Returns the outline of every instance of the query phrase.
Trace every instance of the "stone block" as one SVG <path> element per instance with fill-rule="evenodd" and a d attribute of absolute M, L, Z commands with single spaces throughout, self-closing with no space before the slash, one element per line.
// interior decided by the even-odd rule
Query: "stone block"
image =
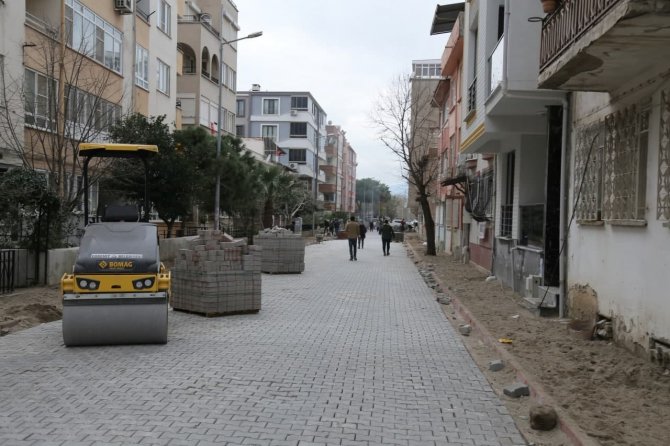
<path fill-rule="evenodd" d="M 466 324 L 467 325 L 460 325 L 459 327 L 459 331 L 462 335 L 467 336 L 469 336 L 472 330 L 472 328 L 470 325 Z"/>
<path fill-rule="evenodd" d="M 532 429 L 545 431 L 552 430 L 557 424 L 558 420 L 558 416 L 553 407 L 545 405 L 540 405 L 536 406 L 533 406 L 530 411 L 530 425 Z"/>
<path fill-rule="evenodd" d="M 504 364 L 502 360 L 494 360 L 489 363 L 489 370 L 494 371 L 499 371 L 503 369 L 504 368 Z"/>
<path fill-rule="evenodd" d="M 504 394 L 510 397 L 514 398 L 518 398 L 522 396 L 529 396 L 530 394 L 529 388 L 526 384 L 517 382 L 507 386 L 503 390 Z"/>

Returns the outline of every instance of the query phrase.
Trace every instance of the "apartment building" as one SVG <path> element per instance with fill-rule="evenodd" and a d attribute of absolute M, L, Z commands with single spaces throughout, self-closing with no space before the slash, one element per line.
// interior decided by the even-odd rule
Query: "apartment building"
<path fill-rule="evenodd" d="M 322 204 L 324 198 L 319 185 L 326 182 L 326 174 L 319 166 L 327 164 L 325 148 L 326 140 L 326 113 L 310 92 L 262 91 L 256 83 L 251 90 L 237 93 L 236 135 L 240 137 L 257 137 L 268 138 L 286 153 L 278 157 L 279 163 L 287 166 L 305 181 L 316 202 Z"/>
<path fill-rule="evenodd" d="M 667 56 L 670 45 L 670 1 L 646 2 L 631 0 L 588 1 L 588 8 L 583 8 L 583 1 L 564 0 L 541 22 L 539 86 L 571 92 L 568 113 L 568 150 L 564 150 L 567 168 L 562 186 L 567 191 L 566 210 L 561 224 L 569 242 L 566 249 L 566 303 L 569 314 L 576 317 L 595 317 L 591 309 L 612 322 L 614 338 L 634 351 L 646 354 L 667 368 L 670 363 L 670 304 L 667 298 L 670 239 L 667 234 L 670 226 L 670 61 Z"/>
<path fill-rule="evenodd" d="M 118 1 L 64 0 L 60 1 L 36 0 L 23 0 L 1 3 L 0 48 L 4 97 L 8 105 L 3 116 L 2 158 L 0 162 L 13 165 L 23 165 L 45 173 L 51 184 L 66 201 L 76 198 L 80 175 L 75 161 L 78 142 L 83 141 L 101 141 L 107 139 L 107 129 L 125 114 L 136 112 L 148 115 L 166 114 L 166 123 L 177 123 L 176 92 L 176 15 L 173 11 L 176 0 L 148 0 L 135 4 L 132 0 Z M 97 191 L 93 189 L 89 209 L 96 209 Z"/>
<path fill-rule="evenodd" d="M 325 174 L 325 182 L 319 185 L 319 190 L 324 194 L 324 210 L 331 211 L 340 211 L 344 209 L 344 193 L 343 195 L 345 165 L 344 167 L 345 148 L 349 146 L 346 137 L 346 132 L 339 126 L 333 125 L 330 121 L 326 127 L 326 142 L 325 146 L 326 162 L 319 167 Z"/>
<path fill-rule="evenodd" d="M 531 299 L 541 293 L 538 299 L 545 305 L 556 307 L 560 270 L 559 222 L 562 124 L 561 112 L 564 96 L 562 92 L 538 88 L 540 41 L 540 25 L 530 18 L 543 16 L 541 2 L 512 2 L 508 0 L 473 0 L 465 3 L 464 28 L 463 98 L 464 104 L 460 148 L 461 154 L 495 154 L 495 157 L 476 158 L 475 172 L 494 168 L 496 199 L 493 215 L 478 228 L 471 227 L 470 241 L 483 235 L 483 240 L 492 240 L 495 253 L 492 266 L 493 273 L 507 285 L 522 293 L 528 292 Z M 544 290 L 534 285 L 553 287 Z"/>
<path fill-rule="evenodd" d="M 19 149 L 23 147 L 24 141 L 24 126 L 23 113 L 12 113 L 11 110 L 23 110 L 23 100 L 20 94 L 23 78 L 23 58 L 25 2 L 21 1 L 14 1 L 10 2 L 0 2 L 0 173 L 11 167 L 21 166 L 23 162 Z M 19 132 L 11 132 L 10 129 L 19 129 Z"/>
<path fill-rule="evenodd" d="M 348 141 L 344 144 L 343 155 L 343 173 L 342 204 L 341 211 L 352 213 L 356 212 L 356 190 L 357 168 L 357 153 Z"/>
<path fill-rule="evenodd" d="M 236 40 L 239 29 L 237 5 L 229 0 L 178 0 L 179 13 L 178 22 L 178 42 L 177 47 L 182 59 L 181 70 L 177 87 L 177 97 L 182 113 L 182 124 L 186 126 L 199 125 L 209 129 L 214 133 L 217 131 L 219 115 L 219 93 L 221 93 L 221 131 L 235 135 L 237 60 L 237 42 L 221 45 L 221 41 L 226 42 Z"/>
<path fill-rule="evenodd" d="M 412 154 L 415 164 L 421 155 L 427 155 L 432 161 L 426 166 L 413 169 L 423 170 L 423 176 L 429 180 L 426 190 L 428 196 L 432 219 L 435 220 L 438 197 L 439 180 L 438 175 L 439 115 L 439 109 L 434 106 L 433 98 L 435 89 L 442 77 L 440 59 L 431 59 L 427 60 L 413 60 L 410 81 L 411 98 L 410 123 L 411 129 L 409 134 Z M 421 231 L 427 229 L 425 222 L 425 216 L 418 200 L 418 191 L 415 185 L 410 182 L 408 186 L 408 206 L 411 214 L 419 217 Z"/>

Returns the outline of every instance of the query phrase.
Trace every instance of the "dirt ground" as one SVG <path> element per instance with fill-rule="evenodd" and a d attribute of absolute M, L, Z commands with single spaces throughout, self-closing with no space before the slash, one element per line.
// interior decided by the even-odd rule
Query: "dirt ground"
<path fill-rule="evenodd" d="M 610 342 L 585 340 L 583 333 L 569 329 L 568 321 L 536 316 L 521 306 L 519 296 L 496 281 L 486 282 L 485 275 L 472 266 L 456 262 L 449 255 L 424 256 L 422 242 L 412 233 L 405 240 L 414 247 L 416 267 L 424 274 L 436 276 L 447 286 L 444 294 L 456 296 L 493 336 L 512 339 L 513 343 L 505 347 L 522 365 L 524 369 L 537 379 L 554 400 L 568 413 L 593 440 L 605 446 L 624 445 L 666 445 L 670 443 L 670 372 L 636 356 Z M 16 290 L 13 294 L 0 295 L 0 336 L 61 318 L 62 310 L 58 287 L 36 287 Z M 499 372 L 488 371 L 488 362 L 498 358 L 493 350 L 475 336 L 462 338 L 471 354 L 507 406 L 524 435 L 535 445 L 556 446 L 571 444 L 558 429 L 548 432 L 533 431 L 529 426 L 528 412 L 533 403 L 530 398 L 512 399 L 502 395 L 502 388 L 515 381 L 513 372 L 509 367 Z M 461 324 L 450 305 L 441 306 L 455 328 Z"/>
<path fill-rule="evenodd" d="M 584 333 L 569 328 L 569 321 L 536 316 L 521 305 L 521 297 L 497 281 L 485 282 L 486 276 L 474 267 L 457 262 L 449 255 L 425 256 L 423 243 L 415 235 L 407 238 L 417 254 L 415 261 L 420 271 L 429 271 L 448 287 L 443 293 L 457 297 L 494 338 L 510 338 L 514 343 L 504 346 L 554 399 L 594 441 L 606 446 L 623 445 L 669 445 L 670 440 L 670 371 L 651 363 L 608 341 L 586 339 Z M 502 396 L 520 428 L 537 445 L 565 445 L 563 436 L 531 431 L 528 419 L 529 397 L 516 400 Z M 493 350 L 474 337 L 464 337 L 467 346 L 497 392 L 514 381 L 514 374 L 508 371 L 507 376 L 487 370 L 489 361 L 497 358 Z M 463 323 L 457 319 L 451 305 L 443 305 L 445 312 L 456 327 Z"/>
<path fill-rule="evenodd" d="M 62 304 L 58 287 L 36 287 L 30 288 L 17 289 L 14 293 L 0 295 L 0 336 L 44 323 L 61 319 L 62 315 Z"/>

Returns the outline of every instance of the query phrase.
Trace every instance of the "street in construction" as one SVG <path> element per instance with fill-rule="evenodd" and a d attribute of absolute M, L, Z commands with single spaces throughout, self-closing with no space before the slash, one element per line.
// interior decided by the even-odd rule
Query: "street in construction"
<path fill-rule="evenodd" d="M 153 345 L 64 348 L 60 322 L 53 322 L 0 338 L 0 445 L 47 444 L 230 444 L 259 445 L 311 444 L 450 445 L 525 445 L 504 405 L 498 400 L 444 315 L 400 243 L 391 244 L 391 256 L 383 257 L 379 235 L 367 234 L 366 247 L 357 254 L 358 261 L 350 262 L 347 241 L 333 240 L 306 247 L 305 272 L 291 275 L 262 275 L 262 310 L 257 314 L 207 318 L 192 314 L 169 311 L 169 339 L 167 345 Z"/>

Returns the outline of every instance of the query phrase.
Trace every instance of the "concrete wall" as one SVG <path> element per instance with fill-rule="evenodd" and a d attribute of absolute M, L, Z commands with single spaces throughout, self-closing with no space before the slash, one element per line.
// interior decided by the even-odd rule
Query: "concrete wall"
<path fill-rule="evenodd" d="M 568 290 L 588 284 L 595 291 L 599 313 L 613 319 L 614 333 L 616 339 L 633 350 L 644 351 L 649 348 L 650 337 L 670 341 L 670 301 L 668 297 L 667 275 L 670 268 L 670 230 L 657 216 L 658 175 L 661 113 L 660 109 L 661 89 L 670 93 L 670 83 L 661 84 L 657 81 L 652 87 L 642 87 L 648 82 L 639 79 L 621 88 L 623 92 L 629 90 L 633 93 L 619 95 L 620 101 L 611 103 L 609 94 L 587 93 L 575 93 L 572 112 L 575 128 L 599 119 L 621 107 L 648 98 L 652 100 L 651 107 L 646 175 L 646 226 L 627 226 L 615 225 L 605 222 L 600 226 L 573 224 L 569 233 L 568 264 Z M 571 192 L 568 200 L 571 213 L 577 187 L 573 170 L 570 184 Z M 571 144 L 575 145 L 575 130 Z"/>
<path fill-rule="evenodd" d="M 52 286 L 58 285 L 63 274 L 72 272 L 72 269 L 78 254 L 78 248 L 49 249 L 47 264 L 47 285 Z M 33 285 L 35 283 L 44 283 L 44 255 L 40 255 L 40 261 L 39 265 L 40 273 L 40 277 L 35 278 L 35 259 L 34 254 L 30 253 L 26 250 L 18 250 L 15 280 L 15 287 L 24 287 Z M 197 235 L 190 237 L 185 237 L 166 239 L 161 239 L 160 244 L 160 258 L 162 262 L 170 263 L 174 261 L 180 249 L 187 249 L 189 241 L 197 239 Z"/>

